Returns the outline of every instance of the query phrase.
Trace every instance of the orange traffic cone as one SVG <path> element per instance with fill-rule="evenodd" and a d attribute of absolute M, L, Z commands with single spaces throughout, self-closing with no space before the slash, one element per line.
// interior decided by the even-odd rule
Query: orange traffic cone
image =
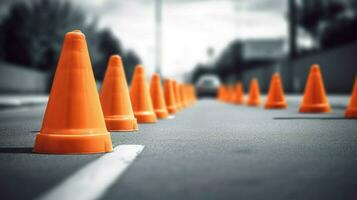
<path fill-rule="evenodd" d="M 137 120 L 134 116 L 130 99 L 129 92 L 127 84 L 123 66 L 121 58 L 119 55 L 114 55 L 110 57 L 107 68 L 102 87 L 101 92 L 100 98 L 105 119 L 107 128 L 110 131 L 133 131 L 138 130 Z"/>
<path fill-rule="evenodd" d="M 236 84 L 235 93 L 235 99 L 234 103 L 237 104 L 243 104 L 244 102 L 244 92 L 243 85 L 240 81 Z"/>
<path fill-rule="evenodd" d="M 173 85 L 175 97 L 176 106 L 178 111 L 182 109 L 182 107 L 180 99 L 180 95 L 178 87 L 178 84 L 176 80 L 173 80 Z"/>
<path fill-rule="evenodd" d="M 41 130 L 37 135 L 34 147 L 34 152 L 40 153 L 59 154 L 80 154 L 108 152 L 112 151 L 112 144 L 110 135 L 106 128 L 103 114 L 98 94 L 85 38 L 85 35 L 79 31 L 74 31 L 66 34 L 63 45 L 47 106 L 45 113 Z"/>
<path fill-rule="evenodd" d="M 134 114 L 137 119 L 139 123 L 155 123 L 157 120 L 156 116 L 154 112 L 152 103 L 148 87 L 146 81 L 145 72 L 144 68 L 140 65 L 137 65 L 134 71 L 134 73 L 132 79 L 130 91 L 130 96 L 133 108 Z"/>
<path fill-rule="evenodd" d="M 229 103 L 233 103 L 234 104 L 236 100 L 235 90 L 235 86 L 233 85 L 229 85 L 228 88 L 228 95 L 229 93 L 228 101 Z"/>
<path fill-rule="evenodd" d="M 180 88 L 182 84 L 178 83 L 177 82 L 177 87 L 179 99 L 180 103 L 181 109 L 184 109 L 183 94 L 182 96 L 181 89 Z"/>
<path fill-rule="evenodd" d="M 223 101 L 224 97 L 224 87 L 225 86 L 221 85 L 217 88 L 217 96 L 216 97 L 218 101 Z"/>
<path fill-rule="evenodd" d="M 226 86 L 224 85 L 220 86 L 222 87 L 221 90 L 221 100 L 222 102 L 226 102 L 227 93 L 226 90 Z"/>
<path fill-rule="evenodd" d="M 357 77 L 356 77 L 352 93 L 345 115 L 346 118 L 352 118 L 357 119 Z"/>
<path fill-rule="evenodd" d="M 311 68 L 309 74 L 302 102 L 300 108 L 299 112 L 310 113 L 318 113 L 329 112 L 330 110 L 330 106 L 326 95 L 323 81 L 319 66 L 317 64 L 313 64 Z"/>
<path fill-rule="evenodd" d="M 250 86 L 249 96 L 247 104 L 250 106 L 259 106 L 260 104 L 260 92 L 258 80 L 255 78 L 254 77 L 251 81 Z"/>
<path fill-rule="evenodd" d="M 230 94 L 229 87 L 228 86 L 224 86 L 223 93 L 223 101 L 227 103 L 229 102 L 230 98 Z"/>
<path fill-rule="evenodd" d="M 164 81 L 164 93 L 166 106 L 169 113 L 170 114 L 174 114 L 178 111 L 177 110 L 175 99 L 175 96 L 174 91 L 173 84 L 172 80 L 168 79 Z"/>
<path fill-rule="evenodd" d="M 153 74 L 150 85 L 150 93 L 154 109 L 154 111 L 156 115 L 159 119 L 163 119 L 168 117 L 169 115 L 166 106 L 164 98 L 164 96 L 161 85 L 160 76 L 157 74 Z"/>
<path fill-rule="evenodd" d="M 178 86 L 179 86 L 178 90 L 179 88 L 180 98 L 182 108 L 186 108 L 187 107 L 186 96 L 185 89 L 183 84 L 179 84 Z"/>
<path fill-rule="evenodd" d="M 186 107 L 189 107 L 192 103 L 193 99 L 191 98 L 193 98 L 191 89 L 191 85 L 189 84 L 185 84 L 184 87 L 185 95 Z"/>
<path fill-rule="evenodd" d="M 265 106 L 266 109 L 282 109 L 287 108 L 287 104 L 285 99 L 284 92 L 279 73 L 274 73 L 272 77 L 268 94 L 267 100 Z"/>

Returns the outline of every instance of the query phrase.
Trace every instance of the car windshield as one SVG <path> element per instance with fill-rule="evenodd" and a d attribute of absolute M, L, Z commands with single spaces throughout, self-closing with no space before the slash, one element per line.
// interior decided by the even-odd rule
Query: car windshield
<path fill-rule="evenodd" d="M 214 87 L 214 81 L 212 80 L 204 80 L 202 83 L 203 86 L 212 87 Z"/>

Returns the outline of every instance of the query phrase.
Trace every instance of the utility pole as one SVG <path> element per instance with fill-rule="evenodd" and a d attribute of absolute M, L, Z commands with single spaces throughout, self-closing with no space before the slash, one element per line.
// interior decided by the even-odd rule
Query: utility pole
<path fill-rule="evenodd" d="M 297 36 L 297 21 L 296 17 L 297 17 L 296 13 L 297 9 L 296 8 L 296 4 L 295 0 L 288 0 L 289 24 L 289 62 L 288 66 L 286 66 L 288 71 L 288 75 L 287 80 L 289 80 L 288 84 L 286 86 L 286 91 L 291 92 L 296 92 L 295 88 L 294 83 L 295 78 L 291 63 L 291 61 L 295 59 L 297 56 L 297 44 L 296 46 Z"/>
<path fill-rule="evenodd" d="M 296 58 L 297 54 L 297 47 L 296 43 L 297 31 L 296 25 L 297 27 L 296 20 L 296 13 L 297 9 L 296 8 L 296 4 L 295 0 L 288 0 L 289 14 L 289 53 L 289 58 L 292 59 Z"/>
<path fill-rule="evenodd" d="M 161 75 L 161 71 L 162 53 L 162 29 L 161 25 L 162 19 L 162 0 L 155 0 L 155 72 Z"/>

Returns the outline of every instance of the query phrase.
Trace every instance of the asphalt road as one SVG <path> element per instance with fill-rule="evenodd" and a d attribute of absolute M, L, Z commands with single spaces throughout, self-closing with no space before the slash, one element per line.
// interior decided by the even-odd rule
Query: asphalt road
<path fill-rule="evenodd" d="M 198 101 L 195 105 L 178 113 L 174 119 L 162 120 L 155 124 L 140 125 L 140 131 L 133 133 L 112 133 L 113 145 L 130 144 L 145 145 L 145 149 L 117 181 L 106 192 L 102 199 L 270 199 L 357 199 L 357 121 L 342 119 L 348 97 L 330 97 L 333 110 L 330 114 L 301 114 L 297 113 L 300 97 L 291 96 L 288 98 L 289 110 L 266 110 L 259 108 L 229 105 L 208 99 Z M 79 169 L 102 156 L 104 154 L 86 155 L 45 155 L 31 153 L 35 136 L 41 125 L 44 106 L 33 106 L 0 110 L 0 199 L 32 199 L 47 191 Z"/>

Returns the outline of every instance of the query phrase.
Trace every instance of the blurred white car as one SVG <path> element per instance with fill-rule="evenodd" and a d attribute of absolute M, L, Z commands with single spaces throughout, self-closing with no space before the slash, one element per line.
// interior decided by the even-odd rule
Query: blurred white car
<path fill-rule="evenodd" d="M 217 88 L 219 87 L 220 83 L 220 82 L 219 78 L 215 75 L 209 74 L 211 75 L 202 75 L 198 80 L 196 83 L 196 85 L 197 93 L 199 97 L 208 96 L 212 97 L 216 96 Z"/>

